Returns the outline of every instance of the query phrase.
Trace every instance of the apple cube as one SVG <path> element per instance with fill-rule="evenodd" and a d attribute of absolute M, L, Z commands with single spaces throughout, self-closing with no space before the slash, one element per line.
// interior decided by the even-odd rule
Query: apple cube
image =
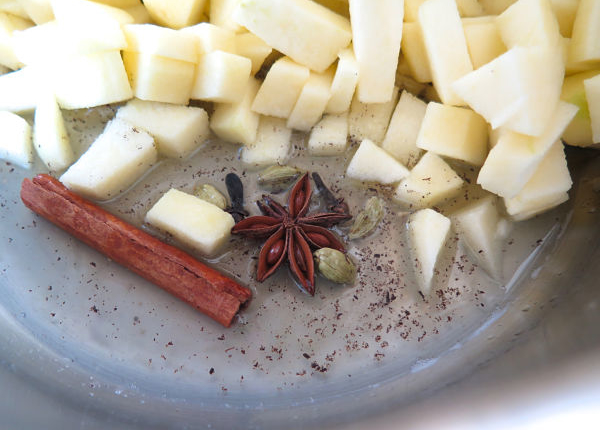
<path fill-rule="evenodd" d="M 571 104 L 561 101 L 545 132 L 537 138 L 509 131 L 503 132 L 500 136 L 496 145 L 492 148 L 479 173 L 477 181 L 484 189 L 506 198 L 512 198 L 518 194 L 532 176 L 540 163 L 554 143 L 561 135 L 576 113 L 578 108 Z"/>
<path fill-rule="evenodd" d="M 408 176 L 409 172 L 407 168 L 400 163 L 384 150 L 368 139 L 364 139 L 352 158 L 347 168 L 346 173 L 347 177 L 365 182 L 377 182 L 383 184 L 391 184 L 399 181 Z"/>
<path fill-rule="evenodd" d="M 562 36 L 569 38 L 571 38 L 573 26 L 580 0 L 550 0 L 550 4 L 559 24 L 559 29 Z"/>
<path fill-rule="evenodd" d="M 75 109 L 91 107 L 128 100 L 133 96 L 122 59 L 119 51 L 106 51 L 93 54 L 74 57 L 58 65 L 53 74 L 55 95 L 60 106 L 65 109 Z"/>
<path fill-rule="evenodd" d="M 234 11 L 233 20 L 243 26 L 262 39 L 270 46 L 288 56 L 298 63 L 318 72 L 323 72 L 334 62 L 340 50 L 348 46 L 352 38 L 349 20 L 320 5 L 309 0 L 241 0 Z"/>
<path fill-rule="evenodd" d="M 14 164 L 27 169 L 31 168 L 33 161 L 32 131 L 30 126 L 26 120 L 15 114 L 7 111 L 0 111 L 0 129 L 2 129 L 2 135 L 0 138 L 0 158 Z"/>
<path fill-rule="evenodd" d="M 570 60 L 574 62 L 579 62 L 600 61 L 600 3 L 596 0 L 580 0 L 576 16 L 573 25 L 570 50 Z"/>
<path fill-rule="evenodd" d="M 259 114 L 251 110 L 251 105 L 260 86 L 259 81 L 251 77 L 242 94 L 242 98 L 239 102 L 233 103 L 216 104 L 215 109 L 210 119 L 210 127 L 215 134 L 225 141 L 247 145 L 252 144 L 256 139 L 260 116 Z"/>
<path fill-rule="evenodd" d="M 483 118 L 470 109 L 429 102 L 416 142 L 417 147 L 429 151 L 445 156 L 461 160 L 476 166 L 480 166 L 484 163 L 488 150 L 488 126 Z"/>
<path fill-rule="evenodd" d="M 144 5 L 154 21 L 163 26 L 178 29 L 192 25 L 201 21 L 207 0 L 178 0 L 174 2 L 171 0 L 144 0 Z"/>
<path fill-rule="evenodd" d="M 329 156 L 338 155 L 344 153 L 347 147 L 348 127 L 348 113 L 340 114 L 327 114 L 315 125 L 311 131 L 308 143 L 308 150 L 311 155 L 322 156 Z"/>
<path fill-rule="evenodd" d="M 229 29 L 221 28 L 212 24 L 203 22 L 193 26 L 184 28 L 179 32 L 195 36 L 196 41 L 198 58 L 203 55 L 218 50 L 228 52 L 233 54 L 237 53 L 236 48 L 235 33 Z"/>
<path fill-rule="evenodd" d="M 519 0 L 505 10 L 502 14 L 497 17 L 496 22 L 499 31 L 503 41 L 509 49 L 515 46 L 535 46 L 553 49 L 560 45 L 560 39 L 561 37 L 558 24 L 550 3 L 548 0 Z"/>
<path fill-rule="evenodd" d="M 196 65 L 192 63 L 159 56 L 128 51 L 123 51 L 123 60 L 129 81 L 135 97 L 145 100 L 179 104 L 187 104 L 190 98 L 194 81 Z"/>
<path fill-rule="evenodd" d="M 248 58 L 251 60 L 252 64 L 251 74 L 254 76 L 261 68 L 265 60 L 271 53 L 274 50 L 263 41 L 263 40 L 251 33 L 242 33 L 235 36 L 235 46 L 237 54 Z"/>
<path fill-rule="evenodd" d="M 430 292 L 436 264 L 440 253 L 450 233 L 451 221 L 443 215 L 431 209 L 422 209 L 410 215 L 407 225 L 407 230 L 417 283 L 419 289 L 423 295 L 428 295 Z"/>
<path fill-rule="evenodd" d="M 333 78 L 333 70 L 331 69 L 323 73 L 319 73 L 311 72 L 308 80 L 305 84 L 293 109 L 288 118 L 287 125 L 290 128 L 304 131 L 308 131 L 320 120 L 322 116 L 330 96 L 330 89 Z"/>
<path fill-rule="evenodd" d="M 288 118 L 293 109 L 306 82 L 310 76 L 310 72 L 308 68 L 298 64 L 286 57 L 282 57 L 272 65 L 263 82 L 252 104 L 252 110 L 261 114 L 283 118 Z"/>
<path fill-rule="evenodd" d="M 291 142 L 290 142 L 292 130 L 286 126 L 286 120 L 274 117 L 261 116 L 257 132 L 256 140 L 250 144 L 243 147 L 241 154 L 241 159 L 243 163 L 257 167 L 280 163 L 283 163 L 289 156 L 291 149 Z"/>
<path fill-rule="evenodd" d="M 33 111 L 37 104 L 39 94 L 48 85 L 47 81 L 51 78 L 41 68 L 34 66 L 27 66 L 21 69 L 1 75 L 0 78 L 0 94 L 3 94 L 0 98 L 0 110 L 7 110 L 13 112 L 26 112 Z"/>
<path fill-rule="evenodd" d="M 182 243 L 196 249 L 206 256 L 213 256 L 229 239 L 231 230 L 235 223 L 233 216 L 216 206 L 195 196 L 172 188 L 159 199 L 146 214 L 146 222 L 170 234 Z"/>
<path fill-rule="evenodd" d="M 208 115 L 204 109 L 197 107 L 184 106 L 136 99 L 132 99 L 124 106 L 118 109 L 116 117 L 146 131 L 154 138 L 159 154 L 169 157 L 185 157 L 199 147 L 209 136 Z"/>
<path fill-rule="evenodd" d="M 524 187 L 514 198 L 504 199 L 507 212 L 514 219 L 518 221 L 526 219 L 552 208 L 566 200 L 567 192 L 572 187 L 572 182 L 565 157 L 563 144 L 557 140 L 537 168 L 534 174 Z"/>
<path fill-rule="evenodd" d="M 495 21 L 489 22 L 473 23 L 463 20 L 464 30 L 470 57 L 473 64 L 473 68 L 477 69 L 505 52 L 506 48 L 501 38 Z"/>
<path fill-rule="evenodd" d="M 592 141 L 595 143 L 600 143 L 600 74 L 590 79 L 584 80 L 584 84 L 586 96 L 589 112 L 592 132 L 593 134 Z"/>
<path fill-rule="evenodd" d="M 335 73 L 331 87 L 331 95 L 326 107 L 325 112 L 329 113 L 338 114 L 348 111 L 355 91 L 358 80 L 358 64 L 352 48 L 347 48 L 339 52 L 338 61 Z"/>
<path fill-rule="evenodd" d="M 60 171 L 65 169 L 71 165 L 75 160 L 75 156 L 70 144 L 69 136 L 65 126 L 63 117 L 54 95 L 50 93 L 46 93 L 40 96 L 35 113 L 33 132 L 33 141 L 37 154 L 50 171 Z"/>
<path fill-rule="evenodd" d="M 396 189 L 394 197 L 399 201 L 407 204 L 411 207 L 416 208 L 431 207 L 441 202 L 458 194 L 463 186 L 464 182 L 442 158 L 431 152 L 426 152 L 404 180 L 402 180 Z"/>
<path fill-rule="evenodd" d="M 418 82 L 431 82 L 432 78 L 431 71 L 424 44 L 422 35 L 419 26 L 418 22 L 408 22 L 404 24 L 401 45 L 401 49 L 409 67 L 411 76 Z"/>
<path fill-rule="evenodd" d="M 584 81 L 600 74 L 600 70 L 595 70 L 576 74 L 571 76 L 567 76 L 564 80 L 561 96 L 562 100 L 575 105 L 580 108 L 577 113 L 562 135 L 564 142 L 570 145 L 577 146 L 588 146 L 593 144 L 593 138 L 590 114 L 584 85 Z"/>
<path fill-rule="evenodd" d="M 451 86 L 454 81 L 466 75 L 473 70 L 462 25 L 457 7 L 454 0 L 428 0 L 418 9 L 418 20 L 422 33 L 424 43 L 431 70 L 432 80 L 441 99 L 445 104 L 462 105 L 464 101 Z"/>
<path fill-rule="evenodd" d="M 50 0 L 19 0 L 24 10 L 32 21 L 39 25 L 50 21 L 54 19 L 54 15 L 51 4 Z"/>
<path fill-rule="evenodd" d="M 209 17 L 210 23 L 222 28 L 231 30 L 238 33 L 244 29 L 232 19 L 233 12 L 240 0 L 210 0 L 209 13 Z"/>
<path fill-rule="evenodd" d="M 382 147 L 404 165 L 408 167 L 414 166 L 418 160 L 422 151 L 416 145 L 418 135 L 427 107 L 426 103 L 406 91 L 402 91 L 400 98 L 392 116 L 382 144 Z"/>
<path fill-rule="evenodd" d="M 497 197 L 490 195 L 468 205 L 452 215 L 452 220 L 460 239 L 465 246 L 471 257 L 481 267 L 494 279 L 501 279 L 502 256 L 500 242 L 501 237 L 498 235 L 499 225 L 502 219 L 498 211 L 497 202 Z"/>
<path fill-rule="evenodd" d="M 557 106 L 564 74 L 564 67 L 562 56 L 551 50 L 535 47 L 517 47 L 509 50 L 490 62 L 454 82 L 452 86 L 458 95 L 465 100 L 470 107 L 482 116 L 495 128 L 504 125 L 513 131 L 538 137 L 545 129 Z"/>
<path fill-rule="evenodd" d="M 53 12 L 56 20 L 60 22 L 95 22 L 98 24 L 104 21 L 117 21 L 121 24 L 130 24 L 134 22 L 134 18 L 122 9 L 98 2 L 85 0 L 50 0 L 52 5 Z"/>
<path fill-rule="evenodd" d="M 388 102 L 393 96 L 395 77 L 402 36 L 402 28 L 404 11 L 403 2 L 394 0 L 380 0 L 376 2 L 369 0 L 349 0 L 350 15 L 352 28 L 352 40 L 354 52 L 359 66 L 359 75 L 357 87 L 358 99 L 364 103 L 381 103 Z"/>
<path fill-rule="evenodd" d="M 92 144 L 87 150 L 59 179 L 67 187 L 84 196 L 99 200 L 107 200 L 115 197 L 128 188 L 137 180 L 156 162 L 157 154 L 153 138 L 147 133 L 120 119 L 114 119 L 107 124 L 103 132 Z"/>
<path fill-rule="evenodd" d="M 222 51 L 216 51 L 200 56 L 196 70 L 196 74 L 193 88 L 191 94 L 192 99 L 225 103 L 232 103 L 240 101 L 243 96 L 245 88 L 250 77 L 251 67 L 251 62 L 248 58 Z"/>
<path fill-rule="evenodd" d="M 394 109 L 398 100 L 399 93 L 397 88 L 394 89 L 394 97 L 389 102 L 383 103 L 361 103 L 355 95 L 350 108 L 349 117 L 349 136 L 356 141 L 360 141 L 364 139 L 368 139 L 378 144 L 380 144 L 384 138 Z"/>
<path fill-rule="evenodd" d="M 14 51 L 13 40 L 13 32 L 27 29 L 33 26 L 32 22 L 23 18 L 2 12 L 0 12 L 0 64 L 8 67 L 14 70 L 21 68 L 24 64 L 18 59 Z"/>
<path fill-rule="evenodd" d="M 182 61 L 195 63 L 197 60 L 197 37 L 192 33 L 185 31 L 179 31 L 150 24 L 132 24 L 122 26 L 127 42 L 126 51 L 141 53 L 148 55 L 153 55 Z"/>

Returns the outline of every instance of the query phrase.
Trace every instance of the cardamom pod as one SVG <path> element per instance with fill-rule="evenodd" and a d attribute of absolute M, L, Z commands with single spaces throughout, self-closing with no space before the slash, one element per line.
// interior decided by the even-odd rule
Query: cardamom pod
<path fill-rule="evenodd" d="M 334 282 L 343 284 L 350 283 L 353 281 L 356 275 L 356 268 L 354 264 L 347 255 L 335 249 L 329 248 L 321 248 L 314 252 L 315 262 L 320 273 L 326 278 Z"/>
<path fill-rule="evenodd" d="M 199 198 L 213 204 L 221 209 L 225 210 L 227 206 L 227 201 L 226 197 L 213 186 L 209 184 L 199 184 L 194 190 L 194 194 Z"/>
<path fill-rule="evenodd" d="M 302 172 L 301 170 L 291 166 L 281 165 L 273 165 L 261 171 L 258 175 L 258 184 L 263 188 L 275 193 L 283 191 L 291 185 L 300 176 Z"/>
<path fill-rule="evenodd" d="M 349 232 L 349 239 L 355 239 L 363 237 L 369 234 L 379 223 L 383 217 L 384 213 L 384 202 L 381 198 L 374 196 L 369 199 L 366 204 L 364 209 L 355 218 L 355 220 Z"/>

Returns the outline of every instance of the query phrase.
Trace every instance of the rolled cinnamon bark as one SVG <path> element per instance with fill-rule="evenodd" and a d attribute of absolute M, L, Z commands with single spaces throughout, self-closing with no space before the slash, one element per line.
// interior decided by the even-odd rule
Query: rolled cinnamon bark
<path fill-rule="evenodd" d="M 70 191 L 61 183 L 50 175 L 41 174 L 31 179 L 25 179 L 22 184 L 21 199 L 27 207 L 110 258 L 181 299 L 228 328 L 240 307 L 251 298 L 251 290 L 200 262 L 188 254 L 159 240 L 113 215 L 91 202 Z"/>

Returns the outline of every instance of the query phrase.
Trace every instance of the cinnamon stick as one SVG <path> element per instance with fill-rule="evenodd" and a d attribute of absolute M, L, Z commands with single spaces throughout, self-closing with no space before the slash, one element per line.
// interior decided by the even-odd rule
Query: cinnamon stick
<path fill-rule="evenodd" d="M 21 199 L 27 207 L 110 258 L 181 299 L 228 328 L 240 307 L 251 298 L 251 290 L 200 262 L 188 254 L 157 239 L 111 214 L 100 207 L 70 191 L 61 183 L 50 175 L 41 174 L 31 179 L 26 179 L 22 182 Z"/>

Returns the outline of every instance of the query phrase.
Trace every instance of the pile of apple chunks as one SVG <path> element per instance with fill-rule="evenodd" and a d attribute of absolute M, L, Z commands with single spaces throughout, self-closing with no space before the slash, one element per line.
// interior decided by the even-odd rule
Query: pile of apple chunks
<path fill-rule="evenodd" d="M 316 156 L 344 155 L 350 141 L 360 143 L 345 172 L 350 179 L 394 186 L 394 197 L 412 212 L 407 225 L 420 290 L 428 294 L 438 256 L 453 226 L 480 266 L 493 278 L 501 277 L 500 242 L 508 220 L 525 220 L 567 201 L 571 184 L 563 144 L 593 147 L 600 142 L 600 0 L 589 0 L 177 0 L 33 0 L 0 2 L 0 64 L 16 71 L 0 76 L 0 157 L 30 168 L 35 152 L 51 171 L 63 173 L 60 180 L 79 193 L 98 200 L 110 199 L 136 181 L 159 157 L 185 157 L 195 150 L 212 134 L 242 147 L 240 160 L 253 168 L 286 162 L 291 154 L 290 141 L 292 130 L 308 131 L 307 151 Z M 126 101 L 87 152 L 75 161 L 60 109 L 79 109 Z M 467 187 L 480 186 L 486 195 L 447 217 L 432 209 L 454 197 Z M 476 185 L 468 185 L 452 168 L 459 163 L 478 170 Z M 214 111 L 210 116 L 190 101 L 213 102 Z M 33 130 L 19 114 L 35 111 Z"/>

